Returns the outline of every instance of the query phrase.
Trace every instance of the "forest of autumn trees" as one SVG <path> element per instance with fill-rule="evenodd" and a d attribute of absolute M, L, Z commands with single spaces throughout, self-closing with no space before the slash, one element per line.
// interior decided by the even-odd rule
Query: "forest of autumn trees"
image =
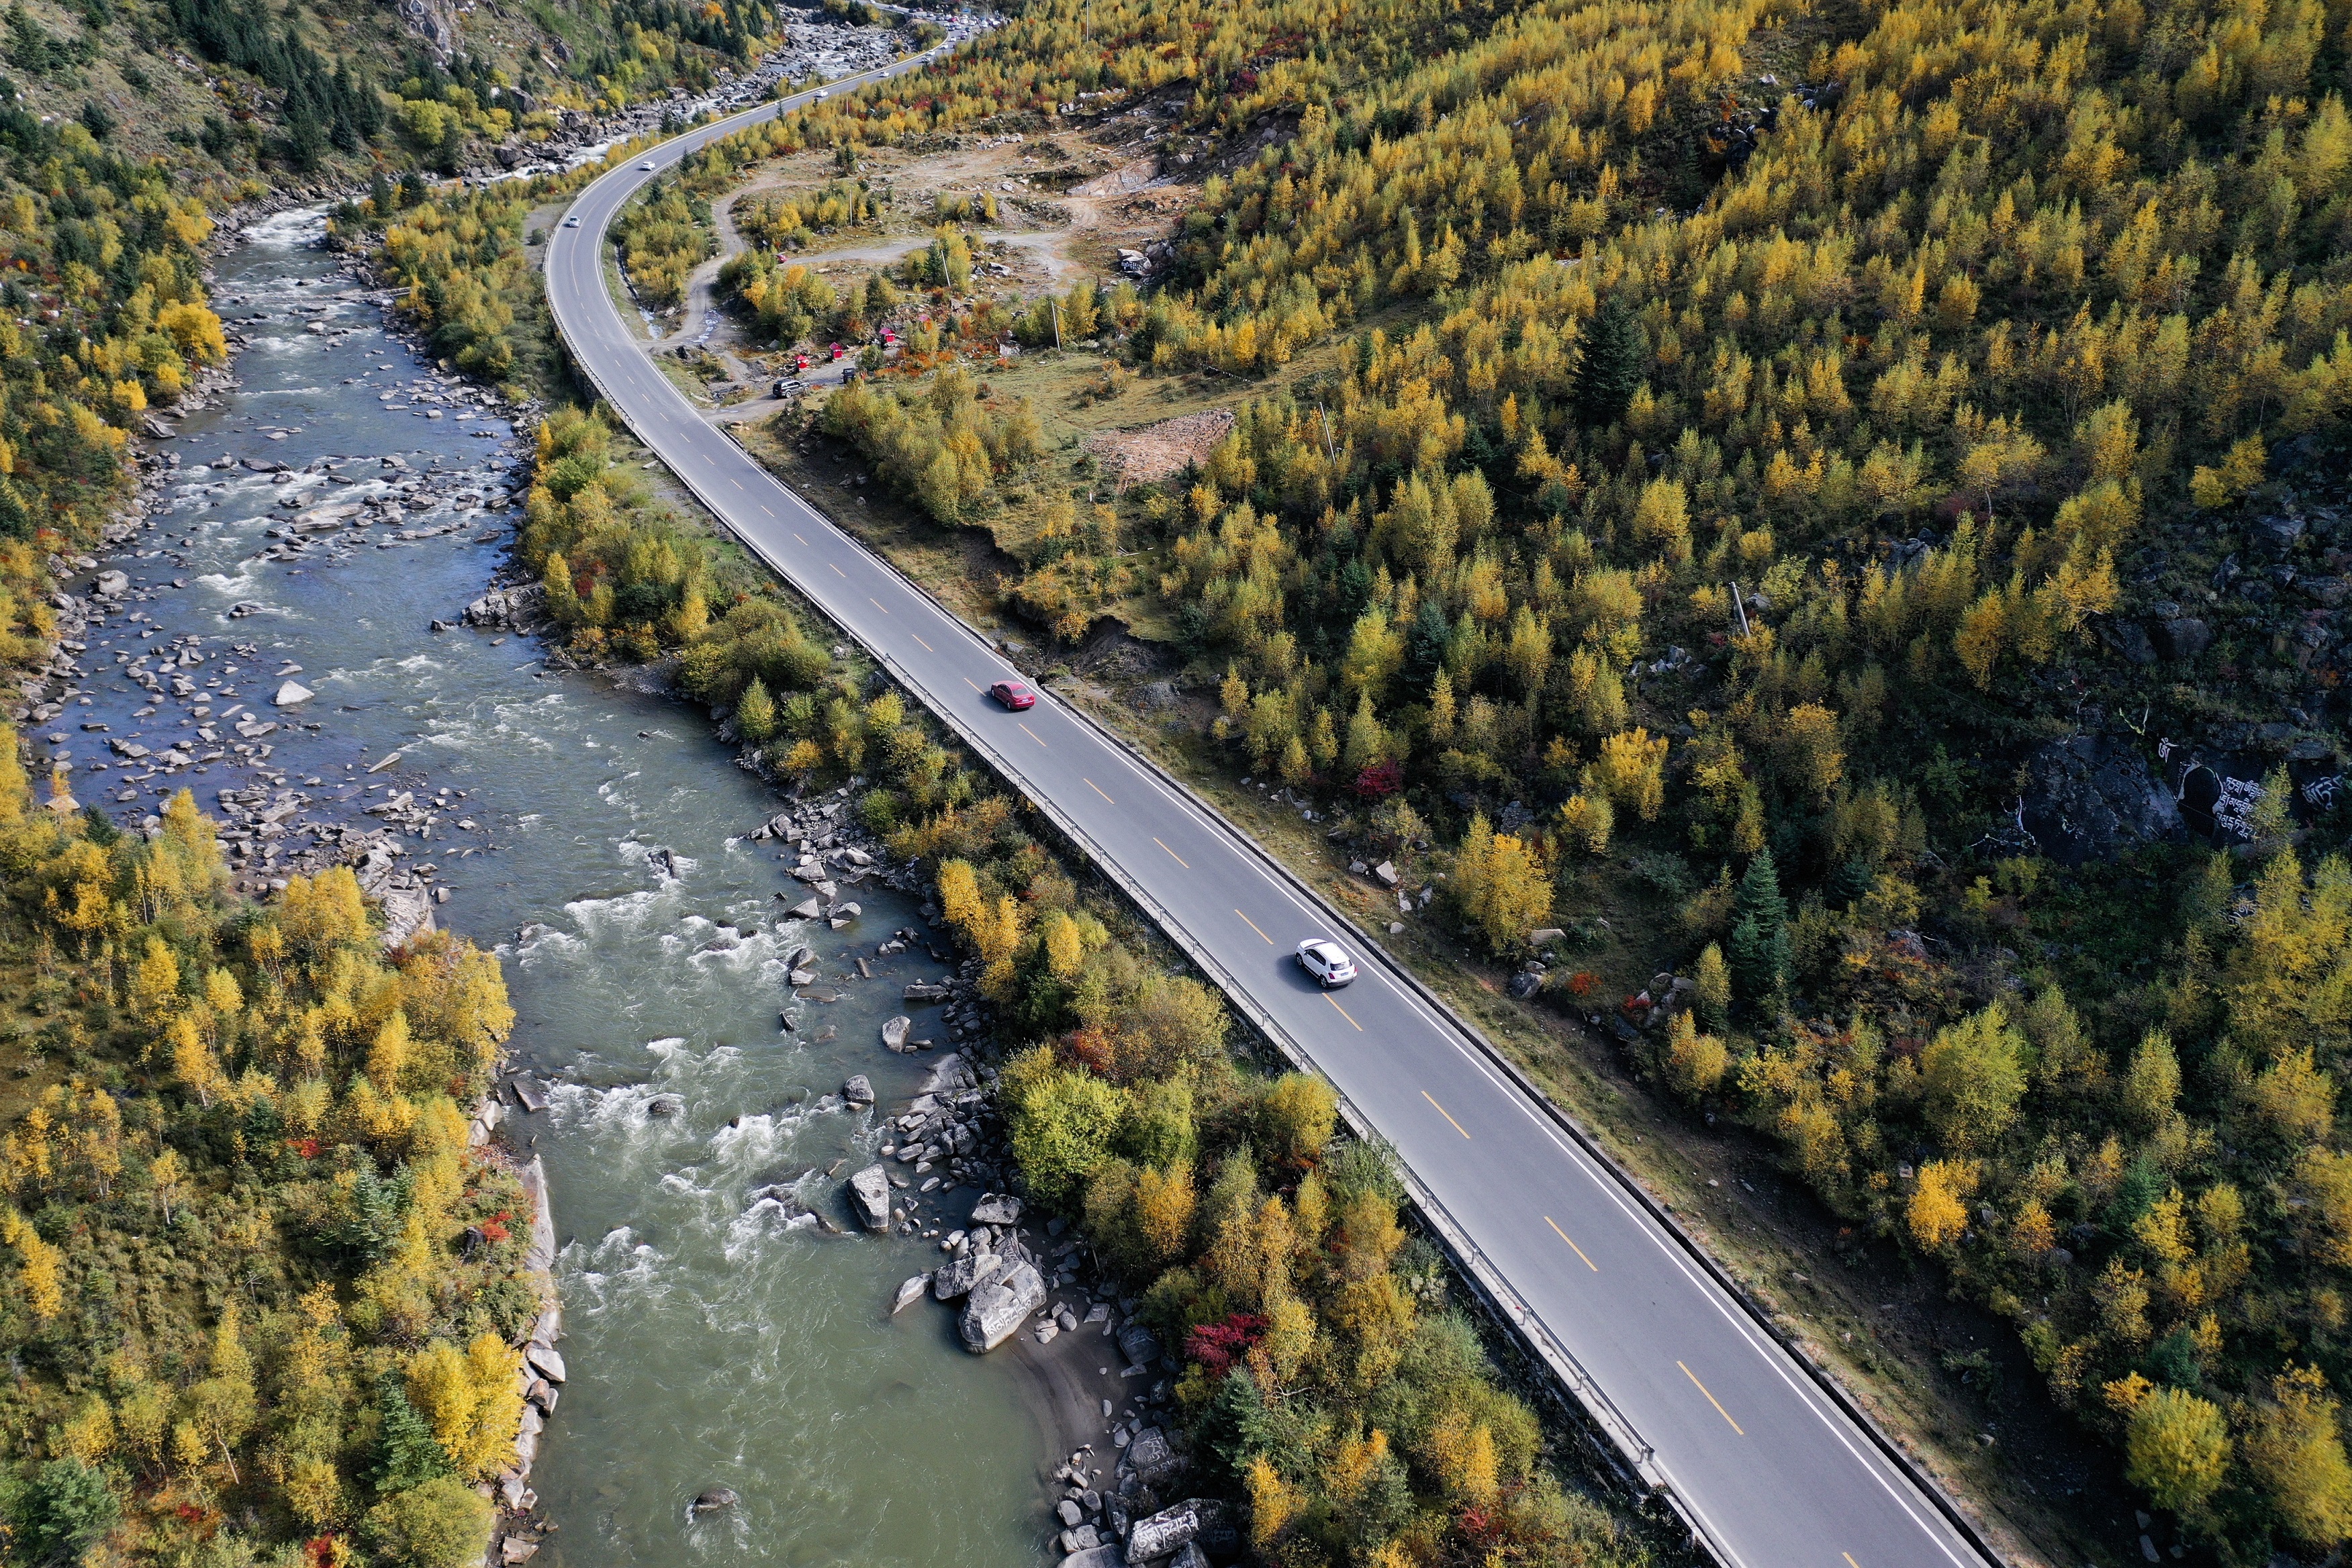
<path fill-rule="evenodd" d="M 99 812 L 33 800 L 10 731 L 0 737 L 0 869 L 7 999 L 31 1020 L 29 1070 L 0 1135 L 0 1340 L 17 1372 L 0 1395 L 0 1429 L 15 1459 L 4 1480 L 13 1561 L 66 1561 L 105 1538 L 143 1560 L 311 1563 L 320 1540 L 371 1561 L 440 1568 L 484 1549 L 490 1514 L 473 1485 L 509 1458 L 520 1413 L 518 1343 L 542 1306 L 522 1259 L 530 1210 L 512 1173 L 467 1147 L 466 1103 L 484 1090 L 513 1017 L 495 957 L 440 933 L 389 955 L 348 868 L 294 881 L 267 911 L 230 901 L 215 828 L 183 790 L 151 837 L 121 832 Z"/>
<path fill-rule="evenodd" d="M 1171 271 L 1155 284 L 1024 299 L 971 285 L 970 212 L 941 212 L 934 243 L 852 292 L 773 254 L 876 213 L 854 181 L 744 207 L 753 250 L 722 281 L 767 344 L 899 323 L 905 353 L 818 414 L 918 508 L 1018 548 L 1006 605 L 1070 643 L 1129 602 L 1171 623 L 1216 706 L 1224 763 L 1339 811 L 1360 838 L 1449 872 L 1437 917 L 1512 957 L 1535 925 L 1567 924 L 1583 950 L 1546 977 L 1546 999 L 1598 1011 L 1662 967 L 1696 976 L 1696 1002 L 1644 1035 L 1640 1063 L 1669 1092 L 1764 1130 L 1828 1206 L 2012 1320 L 2065 1416 L 2108 1439 L 2133 1484 L 2234 1558 L 2352 1539 L 2343 1418 L 2352 1188 L 2339 1113 L 2352 911 L 2342 793 L 2296 791 L 2340 763 L 2342 648 L 2325 597 L 2282 618 L 2277 584 L 2340 582 L 2336 525 L 2256 529 L 2342 469 L 2352 366 L 2352 123 L 2343 101 L 2352 11 L 2316 0 L 1825 5 L 1284 1 L 1253 7 L 1055 0 L 936 64 L 720 145 L 676 204 L 644 218 L 647 277 L 678 275 L 703 253 L 691 202 L 761 156 L 887 143 L 919 152 L 967 132 L 1049 129 L 1153 99 L 1200 159 Z M 898 709 L 843 680 L 773 600 L 730 585 L 609 474 L 591 424 L 558 422 L 544 440 L 530 556 L 573 637 L 632 658 L 681 646 L 688 682 L 792 772 L 878 770 L 877 829 L 976 810 L 983 790 Z M 2231 842 L 2147 842 L 2114 862 L 2056 864 L 2018 831 L 2032 757 L 2083 734 L 2154 775 L 2159 739 L 2263 732 L 2254 808 Z M 994 365 L 1007 334 L 1031 347 L 1097 338 L 1125 373 L 1246 392 L 1231 436 L 1182 480 L 1105 497 Z M 1150 1095 L 1060 1002 L 1034 1022 L 1054 1051 L 1013 1082 L 1096 1130 L 1099 1200 L 1040 1136 L 1033 1175 L 1133 1255 L 1175 1200 L 1172 1171 L 1118 1129 Z M 1077 915 L 969 847 L 979 894 L 965 935 L 992 966 L 1023 951 L 1066 989 L 1093 963 Z M 1666 950 L 1616 953 L 1586 915 L 1632 902 Z M 1360 1549 L 1318 1529 L 1268 1536 L 1284 1561 L 1331 1562 Z M 1325 1439 L 1269 1467 L 1306 1474 L 1362 1411 L 1335 1396 Z M 2193 625 L 2158 661 L 2142 626 Z M 1256 1168 L 1295 1213 L 1297 1172 Z M 1175 1246 L 1139 1264 L 1207 1276 Z M 1395 1537 L 1405 1562 L 1452 1549 Z"/>
<path fill-rule="evenodd" d="M 1121 598 L 1156 596 L 1218 695 L 1233 766 L 1322 799 L 1393 845 L 1453 844 L 1451 912 L 1500 953 L 1538 925 L 1633 894 L 1669 905 L 1676 958 L 1702 998 L 1643 1050 L 1665 1087 L 1768 1129 L 1827 1203 L 1931 1260 L 2019 1327 L 2057 1403 L 2114 1442 L 2134 1484 L 2231 1552 L 2330 1549 L 2352 1534 L 2342 1419 L 2352 1185 L 2336 1153 L 2347 918 L 2340 810 L 2278 768 L 2234 846 L 2148 845 L 2126 866 L 2053 866 L 2010 832 L 2025 756 L 2115 711 L 2114 742 L 2154 768 L 2157 738 L 2263 724 L 2325 758 L 2341 732 L 2331 633 L 2295 637 L 2221 595 L 2257 517 L 2342 454 L 2352 374 L 2352 123 L 2343 99 L 2350 15 L 2318 3 L 1875 4 L 1856 9 L 1575 2 L 1481 8 L 1403 0 L 1367 7 L 1038 5 L 962 55 L 805 116 L 809 143 L 903 143 L 1164 97 L 1184 133 L 1248 149 L 1212 162 L 1161 287 L 1081 307 L 1136 369 L 1260 380 L 1227 442 L 1184 480 L 1099 506 L 1063 499 L 1054 457 L 993 438 L 1012 400 L 940 367 L 961 346 L 988 351 L 1029 307 L 931 285 L 904 385 L 854 389 L 820 416 L 931 516 L 1043 539 L 1010 603 L 1072 640 Z M 745 299 L 784 339 L 843 308 L 815 279 L 763 262 L 740 268 Z M 2219 632 L 2159 672 L 2131 643 L 2150 605 L 2189 601 Z M 2336 536 L 2296 528 L 2288 564 L 2324 574 Z M 1156 580 L 1111 555 L 1153 550 Z"/>
<path fill-rule="evenodd" d="M 932 877 L 946 925 L 972 957 L 1013 1056 L 997 1092 L 1025 1193 L 1043 1211 L 1076 1220 L 1099 1256 L 1140 1299 L 1137 1313 L 1180 1350 L 1186 1369 L 1175 1393 L 1209 1489 L 1246 1501 L 1246 1537 L 1258 1561 L 1303 1564 L 1551 1563 L 1612 1568 L 1648 1560 L 1643 1545 L 1584 1494 L 1562 1489 L 1534 1413 L 1503 1385 L 1472 1322 L 1451 1302 L 1441 1255 L 1403 1225 L 1402 1188 L 1381 1150 L 1336 1137 L 1337 1099 L 1328 1083 L 1306 1073 L 1260 1074 L 1235 1050 L 1222 998 L 1197 979 L 1165 967 L 1106 890 L 1084 888 L 1024 824 L 1014 802 L 959 765 L 891 690 L 856 705 L 852 683 L 837 678 L 821 716 L 804 694 L 796 768 L 862 768 L 876 783 L 860 806 L 868 822 Z"/>

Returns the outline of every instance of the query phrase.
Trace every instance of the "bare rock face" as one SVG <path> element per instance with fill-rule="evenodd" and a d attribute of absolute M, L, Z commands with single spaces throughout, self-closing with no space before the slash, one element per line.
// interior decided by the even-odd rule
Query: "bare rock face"
<path fill-rule="evenodd" d="M 853 1175 L 847 1183 L 853 1207 L 859 1220 L 867 1229 L 877 1231 L 887 1229 L 890 1222 L 890 1186 L 886 1168 L 878 1162 Z"/>
<path fill-rule="evenodd" d="M 2210 645 L 2214 636 L 2210 627 L 2203 619 L 2191 616 L 2174 616 L 2155 621 L 2147 629 L 2157 653 L 2168 662 L 2185 662 L 2194 659 Z"/>
<path fill-rule="evenodd" d="M 2079 736 L 2046 744 L 2027 760 L 2029 781 L 2023 799 L 2022 825 L 2050 859 L 2066 866 L 2109 860 L 2149 841 L 2177 841 L 2187 835 L 2179 802 L 2134 748 L 2115 746 L 2104 737 Z"/>
<path fill-rule="evenodd" d="M 1034 1266 L 1024 1261 L 1004 1273 L 982 1282 L 972 1290 L 960 1321 L 960 1332 L 967 1348 L 975 1354 L 985 1354 L 1016 1334 L 1029 1315 L 1045 1301 L 1046 1292 L 1042 1277 Z"/>

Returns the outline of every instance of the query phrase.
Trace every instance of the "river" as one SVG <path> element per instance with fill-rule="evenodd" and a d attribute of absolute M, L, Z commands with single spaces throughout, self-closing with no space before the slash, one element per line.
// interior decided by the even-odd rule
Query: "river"
<path fill-rule="evenodd" d="M 903 956 L 862 985 L 847 957 L 919 921 L 907 899 L 866 885 L 861 921 L 838 933 L 782 917 L 784 876 L 771 846 L 742 839 L 778 808 L 688 708 L 541 665 L 530 643 L 465 630 L 429 632 L 483 591 L 520 512 L 494 510 L 519 462 L 505 423 L 415 397 L 441 390 L 318 238 L 315 215 L 286 214 L 259 223 L 218 265 L 215 303 L 249 340 L 224 404 L 192 414 L 170 446 L 184 465 L 155 528 L 102 563 L 132 580 L 120 615 L 89 629 L 81 705 L 27 733 L 74 764 L 74 790 L 132 822 L 184 784 L 211 810 L 219 789 L 296 789 L 309 819 L 343 819 L 397 790 L 449 802 L 431 840 L 408 844 L 450 894 L 436 917 L 500 953 L 519 1019 L 510 1054 L 554 1084 L 544 1113 L 509 1116 L 504 1134 L 545 1157 L 554 1196 L 570 1375 L 531 1481 L 557 1531 L 536 1562 L 581 1568 L 688 1563 L 989 1565 L 1032 1559 L 1046 1529 L 1039 1485 L 1045 1437 L 1012 1365 L 961 1351 L 949 1312 L 927 1305 L 888 1320 L 892 1287 L 938 1260 L 921 1240 L 826 1236 L 744 1217 L 746 1189 L 874 1150 L 874 1119 L 813 1108 L 853 1072 L 869 1075 L 885 1113 L 916 1091 L 926 1060 L 885 1052 L 877 1032 L 905 979 L 939 977 L 940 965 Z M 358 500 L 409 476 L 425 505 L 399 522 L 320 538 L 296 559 L 261 559 L 290 486 L 306 507 Z M 173 704 L 109 670 L 190 637 L 205 662 L 175 670 L 201 690 Z M 808 941 L 842 1000 L 793 1002 L 782 960 Z M 688 1500 L 715 1485 L 740 1494 L 736 1509 L 690 1520 Z M 295 710 L 268 706 L 288 665 L 316 695 Z M 291 725 L 240 743 L 271 751 L 241 758 L 225 726 Z M 194 761 L 133 782 L 175 740 Z M 247 462 L 323 466 L 288 485 Z M 136 762 L 106 752 L 115 739 L 150 747 Z M 682 1111 L 659 1114 L 656 1095 L 681 1096 Z"/>

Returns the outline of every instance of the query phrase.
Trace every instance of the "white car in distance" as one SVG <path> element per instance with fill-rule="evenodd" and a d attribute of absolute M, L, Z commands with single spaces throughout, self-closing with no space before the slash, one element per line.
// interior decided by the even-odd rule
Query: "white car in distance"
<path fill-rule="evenodd" d="M 1297 950 L 1297 958 L 1301 967 L 1326 989 L 1346 986 L 1357 977 L 1357 969 L 1350 956 L 1334 942 L 1318 937 L 1301 942 Z"/>

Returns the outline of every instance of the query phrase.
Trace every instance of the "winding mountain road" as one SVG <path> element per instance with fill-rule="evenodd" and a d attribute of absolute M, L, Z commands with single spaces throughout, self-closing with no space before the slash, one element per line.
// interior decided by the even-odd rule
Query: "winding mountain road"
<path fill-rule="evenodd" d="M 1017 716 L 986 699 L 989 683 L 1018 674 L 985 641 L 772 476 L 656 371 L 606 288 L 606 226 L 634 191 L 709 141 L 813 100 L 806 91 L 693 131 L 629 161 L 584 189 L 571 209 L 580 226 L 555 228 L 544 261 L 553 316 L 578 364 L 622 418 L 744 543 L 828 614 L 1097 860 L 1281 1048 L 1338 1085 L 1351 1124 L 1390 1141 L 1417 1201 L 1476 1281 L 1577 1397 L 1627 1468 L 1660 1491 L 1727 1568 L 1981 1568 L 1993 1558 L 1966 1518 L 1825 1382 L 1780 1343 L 1699 1251 L 1477 1034 L 1253 842 L 1135 751 L 1050 695 Z M 1291 957 L 1300 938 L 1327 933 L 1356 948 L 1363 975 L 1352 988 L 1328 994 L 1310 983 Z M 834 93 L 922 64 L 929 56 L 829 85 Z"/>

